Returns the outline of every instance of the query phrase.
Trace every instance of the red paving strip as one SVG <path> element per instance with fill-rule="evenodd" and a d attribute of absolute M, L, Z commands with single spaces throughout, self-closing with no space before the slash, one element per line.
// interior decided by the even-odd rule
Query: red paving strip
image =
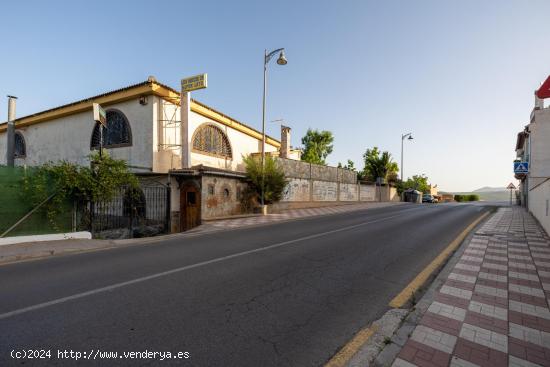
<path fill-rule="evenodd" d="M 458 336 L 460 332 L 462 326 L 462 322 L 429 312 L 426 312 L 420 322 L 420 324 L 433 329 L 438 330 L 451 335 Z"/>
<path fill-rule="evenodd" d="M 483 367 L 500 367 L 508 365 L 508 356 L 506 353 L 492 349 L 482 345 L 460 338 L 458 338 L 453 355 L 467 361 Z"/>
<path fill-rule="evenodd" d="M 550 320 L 549 320 L 531 315 L 524 314 L 516 311 L 509 310 L 508 313 L 509 322 L 513 323 L 534 329 L 550 333 Z"/>
<path fill-rule="evenodd" d="M 537 265 L 535 264 L 538 271 L 541 271 L 550 272 L 550 266 L 545 266 Z"/>
<path fill-rule="evenodd" d="M 545 348 L 529 342 L 523 341 L 509 336 L 508 341 L 509 354 L 514 356 L 545 367 L 550 366 L 550 349 Z"/>
<path fill-rule="evenodd" d="M 426 345 L 409 339 L 397 357 L 421 367 L 444 367 L 449 365 L 450 361 L 450 354 L 437 350 Z"/>
<path fill-rule="evenodd" d="M 531 287 L 532 288 L 537 288 L 542 289 L 541 283 L 539 281 L 535 281 L 526 279 L 522 279 L 510 277 L 509 279 L 509 283 L 514 284 Z"/>
<path fill-rule="evenodd" d="M 452 279 L 447 279 L 447 280 L 444 285 L 445 285 L 466 290 L 468 290 L 473 291 L 475 284 L 461 281 Z"/>
<path fill-rule="evenodd" d="M 548 307 L 548 305 L 545 298 L 532 296 L 520 293 L 510 291 L 509 294 L 509 299 L 512 300 L 532 305 L 536 306 L 547 307 Z"/>
<path fill-rule="evenodd" d="M 487 304 L 504 308 L 508 308 L 508 299 L 502 297 L 492 296 L 481 293 L 474 292 L 472 296 L 471 300 Z"/>
<path fill-rule="evenodd" d="M 448 305 L 465 309 L 467 309 L 469 304 L 469 300 L 437 292 L 435 296 L 435 301 Z"/>
<path fill-rule="evenodd" d="M 523 273 L 525 274 L 538 275 L 537 270 L 520 268 L 514 267 L 509 266 L 508 270 L 511 272 Z"/>
<path fill-rule="evenodd" d="M 468 260 L 460 259 L 459 263 L 466 265 L 475 266 L 480 266 L 481 262 L 473 261 Z"/>
<path fill-rule="evenodd" d="M 478 240 L 482 235 L 490 240 L 481 263 L 463 259 L 459 260 L 458 264 L 479 266 L 481 271 L 474 271 L 455 268 L 450 272 L 475 277 L 475 284 L 454 279 L 446 279 L 444 285 L 455 288 L 448 291 L 470 295 L 463 290 L 472 291 L 471 300 L 436 292 L 435 301 L 467 310 L 463 322 L 427 311 L 419 323 L 424 326 L 445 333 L 428 338 L 425 342 L 436 347 L 440 343 L 446 344 L 449 351 L 449 338 L 457 337 L 451 357 L 455 366 L 465 366 L 468 362 L 483 367 L 493 367 L 508 366 L 509 362 L 519 366 L 529 362 L 535 364 L 550 367 L 550 320 L 532 315 L 532 312 L 547 318 L 550 302 L 550 275 L 540 277 L 539 272 L 544 271 L 550 272 L 550 259 L 542 258 L 550 253 L 536 253 L 543 241 L 550 241 L 531 215 L 519 208 L 501 208 L 477 232 L 470 244 L 477 243 L 483 246 L 483 241 Z M 446 353 L 441 353 L 441 358 L 434 362 L 434 349 L 416 341 L 408 340 L 400 355 L 403 360 L 419 366 L 435 366 L 439 363 L 451 363 Z M 510 277 L 509 272 L 536 275 L 540 281 Z M 531 314 L 509 310 L 509 304 L 512 300 L 526 304 L 521 309 Z M 523 339 L 535 341 L 537 344 L 514 338 L 507 335 L 515 335 Z M 498 265 L 505 266 L 506 270 L 485 267 Z M 489 279 L 492 275 L 504 276 L 501 280 Z M 512 259 L 507 255 L 528 257 L 524 259 Z M 540 307 L 542 310 L 529 309 L 528 305 Z M 466 256 L 479 257 L 473 253 L 465 253 Z M 515 356 L 518 360 L 509 361 L 509 356 Z M 550 249 L 546 242 L 543 247 Z M 483 251 L 472 247 L 470 250 Z M 508 258 L 507 262 L 498 258 Z M 492 305 L 501 309 L 493 309 Z M 532 269 L 521 268 L 530 266 Z"/>
<path fill-rule="evenodd" d="M 498 319 L 481 314 L 476 312 L 468 311 L 465 318 L 464 322 L 473 325 L 505 335 L 508 334 L 508 321 Z"/>
<path fill-rule="evenodd" d="M 508 283 L 492 280 L 480 278 L 478 278 L 476 284 L 498 288 L 507 290 L 508 288 Z"/>
<path fill-rule="evenodd" d="M 470 271 L 470 270 L 454 268 L 452 272 L 458 274 L 464 275 L 477 277 L 479 273 L 480 272 L 474 271 Z M 550 279 L 548 282 L 550 283 Z"/>
<path fill-rule="evenodd" d="M 506 276 L 508 275 L 508 271 L 506 270 L 495 269 L 489 268 L 482 268 L 481 272 L 492 274 Z"/>

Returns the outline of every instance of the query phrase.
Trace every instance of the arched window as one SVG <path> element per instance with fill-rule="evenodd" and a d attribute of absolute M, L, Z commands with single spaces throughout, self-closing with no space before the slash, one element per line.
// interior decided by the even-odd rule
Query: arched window
<path fill-rule="evenodd" d="M 103 147 L 108 148 L 123 147 L 132 145 L 132 138 L 130 125 L 125 115 L 121 112 L 117 110 L 106 110 L 107 126 L 103 128 Z M 100 132 L 99 125 L 97 122 L 93 130 L 91 142 L 91 149 L 98 149 L 100 144 Z"/>
<path fill-rule="evenodd" d="M 192 142 L 193 151 L 194 150 L 198 152 L 225 158 L 232 159 L 232 152 L 229 140 L 224 132 L 216 126 L 209 124 L 203 124 L 195 131 Z"/>
<path fill-rule="evenodd" d="M 14 154 L 15 158 L 24 158 L 26 155 L 26 147 L 25 140 L 23 136 L 20 132 L 16 132 L 15 135 Z"/>

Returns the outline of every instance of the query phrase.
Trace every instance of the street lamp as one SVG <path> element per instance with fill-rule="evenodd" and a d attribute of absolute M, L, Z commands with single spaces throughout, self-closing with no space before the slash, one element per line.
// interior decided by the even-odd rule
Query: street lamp
<path fill-rule="evenodd" d="M 264 213 L 264 179 L 265 151 L 265 143 L 266 139 L 265 130 L 266 100 L 267 67 L 268 63 L 275 54 L 279 53 L 279 56 L 277 60 L 277 65 L 286 65 L 287 61 L 284 52 L 284 48 L 280 48 L 267 53 L 267 50 L 264 51 L 264 68 L 263 91 L 263 101 L 262 124 L 262 149 L 261 160 L 262 174 L 261 178 L 262 182 L 261 187 L 261 199 L 262 213 Z"/>
<path fill-rule="evenodd" d="M 403 143 L 406 138 L 409 140 L 413 140 L 412 133 L 408 133 L 406 134 L 402 134 L 401 151 L 401 181 L 403 181 Z"/>

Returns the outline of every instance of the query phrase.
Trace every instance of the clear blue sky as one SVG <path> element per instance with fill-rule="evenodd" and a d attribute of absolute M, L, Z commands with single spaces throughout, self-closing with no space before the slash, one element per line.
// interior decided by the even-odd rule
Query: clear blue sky
<path fill-rule="evenodd" d="M 415 140 L 405 144 L 405 175 L 424 173 L 442 189 L 458 191 L 475 189 L 484 186 L 506 186 L 512 179 L 512 165 L 516 133 L 527 123 L 533 104 L 533 92 L 550 72 L 550 48 L 548 44 L 549 1 L 292 1 L 280 0 L 271 2 L 257 1 L 66 1 L 13 1 L 2 4 L 0 75 L 0 95 L 13 94 L 18 96 L 18 117 L 145 80 L 150 74 L 160 81 L 176 88 L 180 78 L 202 72 L 209 73 L 209 88 L 195 93 L 194 97 L 256 128 L 261 129 L 262 60 L 264 48 L 285 47 L 289 63 L 285 67 L 270 64 L 268 87 L 268 121 L 283 117 L 293 129 L 293 145 L 297 146 L 308 127 L 331 130 L 335 135 L 334 151 L 328 163 L 335 164 L 351 159 L 362 169 L 362 155 L 366 148 L 374 146 L 390 151 L 399 162 L 401 133 L 413 132 Z M 267 132 L 279 137 L 279 126 L 271 122 Z M 0 102 L 0 120 L 5 120 L 8 105 Z"/>

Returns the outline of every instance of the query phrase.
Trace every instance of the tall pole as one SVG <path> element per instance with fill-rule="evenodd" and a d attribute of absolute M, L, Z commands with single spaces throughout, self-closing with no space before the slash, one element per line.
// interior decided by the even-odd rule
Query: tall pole
<path fill-rule="evenodd" d="M 401 181 L 403 181 L 403 152 L 404 138 L 402 134 L 401 149 L 401 171 L 400 169 L 401 176 L 400 174 L 401 178 Z"/>
<path fill-rule="evenodd" d="M 15 149 L 15 127 L 16 105 L 16 101 L 17 97 L 12 96 L 8 96 L 8 109 L 7 136 L 7 153 L 6 162 L 8 167 L 14 167 Z"/>
<path fill-rule="evenodd" d="M 264 68 L 263 87 L 262 120 L 262 143 L 261 166 L 261 205 L 263 211 L 264 203 L 264 183 L 265 179 L 264 175 L 265 157 L 265 143 L 266 139 L 265 130 L 265 125 L 266 103 L 266 86 L 267 80 L 266 82 L 267 74 L 267 50 L 264 50 Z"/>

